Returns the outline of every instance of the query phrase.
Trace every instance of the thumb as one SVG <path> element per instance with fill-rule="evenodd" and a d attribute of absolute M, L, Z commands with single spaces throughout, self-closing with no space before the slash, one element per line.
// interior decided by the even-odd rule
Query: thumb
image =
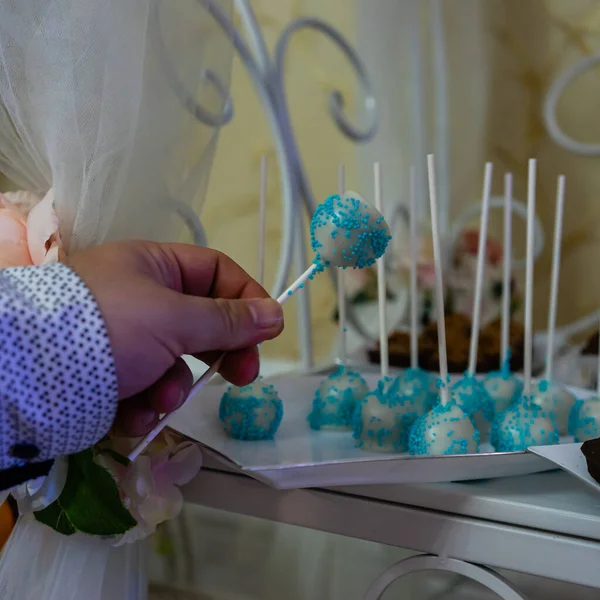
<path fill-rule="evenodd" d="M 227 351 L 245 348 L 277 337 L 283 329 L 283 313 L 282 308 L 277 301 L 271 298 L 239 299 L 204 298 L 177 294 L 180 304 L 179 310 L 173 312 L 178 316 L 171 323 L 171 331 L 177 338 L 177 342 L 182 345 L 184 354 L 194 354 L 216 350 Z"/>

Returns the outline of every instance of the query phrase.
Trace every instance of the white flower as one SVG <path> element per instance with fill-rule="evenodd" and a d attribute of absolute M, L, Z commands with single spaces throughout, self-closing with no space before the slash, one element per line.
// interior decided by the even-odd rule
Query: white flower
<path fill-rule="evenodd" d="M 142 455 L 126 467 L 104 454 L 99 459 L 114 477 L 120 490 L 123 502 L 137 522 L 137 526 L 127 532 L 116 541 L 117 546 L 142 539 L 155 532 L 157 525 L 178 516 L 183 505 L 183 498 L 179 487 L 191 481 L 198 473 L 202 464 L 202 455 L 198 446 L 190 442 L 176 443 L 171 435 L 166 432 L 161 443 L 154 444 Z"/>

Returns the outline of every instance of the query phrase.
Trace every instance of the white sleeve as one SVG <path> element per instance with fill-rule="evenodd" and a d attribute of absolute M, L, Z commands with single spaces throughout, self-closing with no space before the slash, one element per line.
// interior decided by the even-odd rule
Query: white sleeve
<path fill-rule="evenodd" d="M 115 419 L 118 397 L 116 372 L 110 343 L 101 313 L 91 293 L 79 277 L 67 266 L 57 263 L 46 266 L 0 269 L 0 471 L 77 452 L 92 446 L 106 435 Z"/>

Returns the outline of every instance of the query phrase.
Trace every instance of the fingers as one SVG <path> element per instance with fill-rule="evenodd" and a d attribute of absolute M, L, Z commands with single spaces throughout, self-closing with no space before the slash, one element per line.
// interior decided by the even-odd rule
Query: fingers
<path fill-rule="evenodd" d="M 193 385 L 193 375 L 189 368 L 183 359 L 179 358 L 167 373 L 145 393 L 149 406 L 161 414 L 172 412 L 177 409 L 184 403 L 190 392 Z"/>
<path fill-rule="evenodd" d="M 230 352 L 225 355 L 218 373 L 230 383 L 237 386 L 242 386 L 250 384 L 258 377 L 260 366 L 259 352 L 256 346 Z M 196 355 L 197 358 L 209 365 L 213 364 L 221 354 L 221 352 L 210 352 Z"/>
<path fill-rule="evenodd" d="M 168 337 L 177 340 L 182 354 L 197 354 L 214 350 L 228 351 L 246 348 L 274 338 L 280 334 L 283 328 L 283 312 L 281 306 L 271 298 L 246 300 L 240 299 L 231 300 L 219 298 L 197 298 L 172 292 L 168 300 L 171 307 L 171 318 L 165 325 L 168 331 Z"/>
<path fill-rule="evenodd" d="M 266 298 L 270 295 L 247 273 L 237 263 L 227 256 L 215 250 L 182 244 L 162 244 L 161 248 L 173 267 L 179 270 L 181 289 L 177 291 L 194 296 L 220 298 Z"/>
<path fill-rule="evenodd" d="M 124 437 L 142 437 L 151 431 L 158 422 L 160 414 L 172 412 L 181 406 L 189 395 L 193 384 L 193 376 L 183 359 L 178 359 L 165 375 L 146 391 L 133 398 L 127 399 L 120 403 L 113 428 L 114 434 Z"/>

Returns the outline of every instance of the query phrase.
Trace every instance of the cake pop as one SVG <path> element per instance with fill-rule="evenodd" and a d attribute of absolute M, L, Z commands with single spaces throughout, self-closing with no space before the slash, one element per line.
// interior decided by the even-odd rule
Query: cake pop
<path fill-rule="evenodd" d="M 283 405 L 273 384 L 266 384 L 261 377 L 251 384 L 243 387 L 231 386 L 223 396 L 219 408 L 219 418 L 223 424 L 226 432 L 235 439 L 252 441 L 273 439 L 280 425 L 283 415 Z"/>
<path fill-rule="evenodd" d="M 358 403 L 354 415 L 354 425 L 353 436 L 356 441 L 356 446 L 366 451 L 397 452 L 404 452 L 408 450 L 408 441 L 410 428 L 419 415 L 412 400 L 399 394 L 399 378 L 392 379 L 388 377 L 379 381 L 375 390 L 367 394 L 363 400 Z"/>
<path fill-rule="evenodd" d="M 437 316 L 440 369 L 439 391 L 440 401 L 438 405 L 424 415 L 416 419 L 410 430 L 408 444 L 410 453 L 417 455 L 440 455 L 474 453 L 479 452 L 479 433 L 469 416 L 450 397 L 448 386 L 449 379 L 447 361 L 444 304 L 444 291 L 441 266 L 442 262 L 438 225 L 438 216 L 433 155 L 428 157 L 428 172 L 430 195 L 430 205 L 434 258 L 436 311 Z"/>
<path fill-rule="evenodd" d="M 520 398 L 523 387 L 523 382 L 511 372 L 510 357 L 510 347 L 509 343 L 510 335 L 511 268 L 512 260 L 512 174 L 506 173 L 504 180 L 504 248 L 503 269 L 501 339 L 500 370 L 488 373 L 483 382 L 485 390 L 492 403 L 493 416 L 504 411 L 514 402 Z"/>
<path fill-rule="evenodd" d="M 411 366 L 405 370 L 399 378 L 398 393 L 402 396 L 411 400 L 412 404 L 420 416 L 431 409 L 437 398 L 436 378 L 427 371 L 419 367 L 418 346 L 418 301 L 417 278 L 417 260 L 418 248 L 415 168 L 411 166 L 409 178 L 410 226 L 410 293 L 411 303 L 410 352 Z"/>
<path fill-rule="evenodd" d="M 357 446 L 363 450 L 397 452 L 407 450 L 408 434 L 410 427 L 418 415 L 416 411 L 414 398 L 404 397 L 399 393 L 401 378 L 393 378 L 389 376 L 389 356 L 387 342 L 385 266 L 381 258 L 377 264 L 379 323 L 381 377 L 374 391 L 368 394 L 363 401 L 358 403 L 355 411 L 353 436 Z M 379 163 L 374 164 L 375 200 L 377 209 L 382 211 L 381 174 Z"/>
<path fill-rule="evenodd" d="M 324 428 L 331 429 L 351 429 L 353 422 L 353 416 L 357 403 L 361 401 L 369 391 L 366 381 L 357 373 L 340 364 L 337 371 L 326 378 L 321 384 L 315 395 L 311 412 L 307 418 L 312 429 L 319 430 Z"/>
<path fill-rule="evenodd" d="M 371 265 L 385 252 L 391 239 L 388 226 L 384 218 L 378 211 L 363 200 L 351 199 L 341 200 L 339 196 L 330 196 L 325 202 L 317 207 L 311 222 L 311 245 L 316 254 L 314 261 L 292 285 L 276 299 L 282 305 L 310 279 L 330 265 L 359 268 Z M 168 424 L 176 413 L 175 411 L 163 417 L 150 433 L 146 435 L 128 456 L 132 462 Z M 195 396 L 219 369 L 225 354 L 221 354 L 194 385 L 188 398 Z"/>
<path fill-rule="evenodd" d="M 479 238 L 475 288 L 468 369 L 464 376 L 451 387 L 451 395 L 456 404 L 481 427 L 484 422 L 490 422 L 493 418 L 493 403 L 487 393 L 483 384 L 475 378 L 477 362 L 480 322 L 484 267 L 487 238 L 488 220 L 493 168 L 491 163 L 486 163 L 485 169 Z"/>
<path fill-rule="evenodd" d="M 235 439 L 250 441 L 272 439 L 277 431 L 283 417 L 283 405 L 273 384 L 265 384 L 260 376 L 256 381 L 249 385 L 242 387 L 231 386 L 221 399 L 219 410 L 219 417 L 224 426 L 226 433 Z M 258 251 L 257 280 L 262 286 L 264 282 L 264 269 L 266 242 L 265 228 L 266 216 L 267 162 L 265 156 L 261 158 L 260 178 Z"/>
<path fill-rule="evenodd" d="M 583 442 L 600 437 L 600 351 L 598 355 L 597 387 L 595 396 L 584 400 L 577 400 L 571 409 L 569 417 L 569 434 L 573 435 L 576 442 Z"/>
<path fill-rule="evenodd" d="M 531 402 L 532 341 L 533 333 L 532 321 L 534 225 L 535 213 L 535 185 L 536 161 L 532 158 L 529 162 L 526 263 L 525 318 L 524 386 L 523 395 L 505 411 L 495 416 L 491 432 L 491 441 L 495 449 L 502 452 L 525 451 L 529 446 L 553 444 L 559 442 L 559 434 L 552 414 Z"/>
<path fill-rule="evenodd" d="M 532 402 L 542 409 L 553 414 L 561 434 L 566 434 L 568 431 L 570 411 L 575 402 L 575 397 L 563 387 L 553 380 L 554 348 L 554 342 L 556 322 L 557 299 L 560 265 L 560 260 L 565 184 L 565 176 L 560 176 L 558 180 L 556 203 L 556 207 L 552 269 L 547 347 L 546 352 L 546 370 L 544 379 L 534 386 Z"/>
<path fill-rule="evenodd" d="M 337 267 L 339 320 L 338 324 L 340 345 L 338 358 L 340 365 L 337 371 L 329 375 L 321 384 L 315 395 L 311 411 L 308 417 L 309 424 L 312 429 L 319 430 L 323 428 L 332 429 L 350 429 L 353 425 L 353 415 L 357 402 L 361 402 L 370 389 L 360 374 L 346 368 L 346 301 L 344 285 L 344 267 Z M 340 165 L 338 173 L 338 188 L 340 192 L 340 197 L 347 197 L 349 193 L 344 193 L 345 183 L 345 173 L 343 165 Z"/>

